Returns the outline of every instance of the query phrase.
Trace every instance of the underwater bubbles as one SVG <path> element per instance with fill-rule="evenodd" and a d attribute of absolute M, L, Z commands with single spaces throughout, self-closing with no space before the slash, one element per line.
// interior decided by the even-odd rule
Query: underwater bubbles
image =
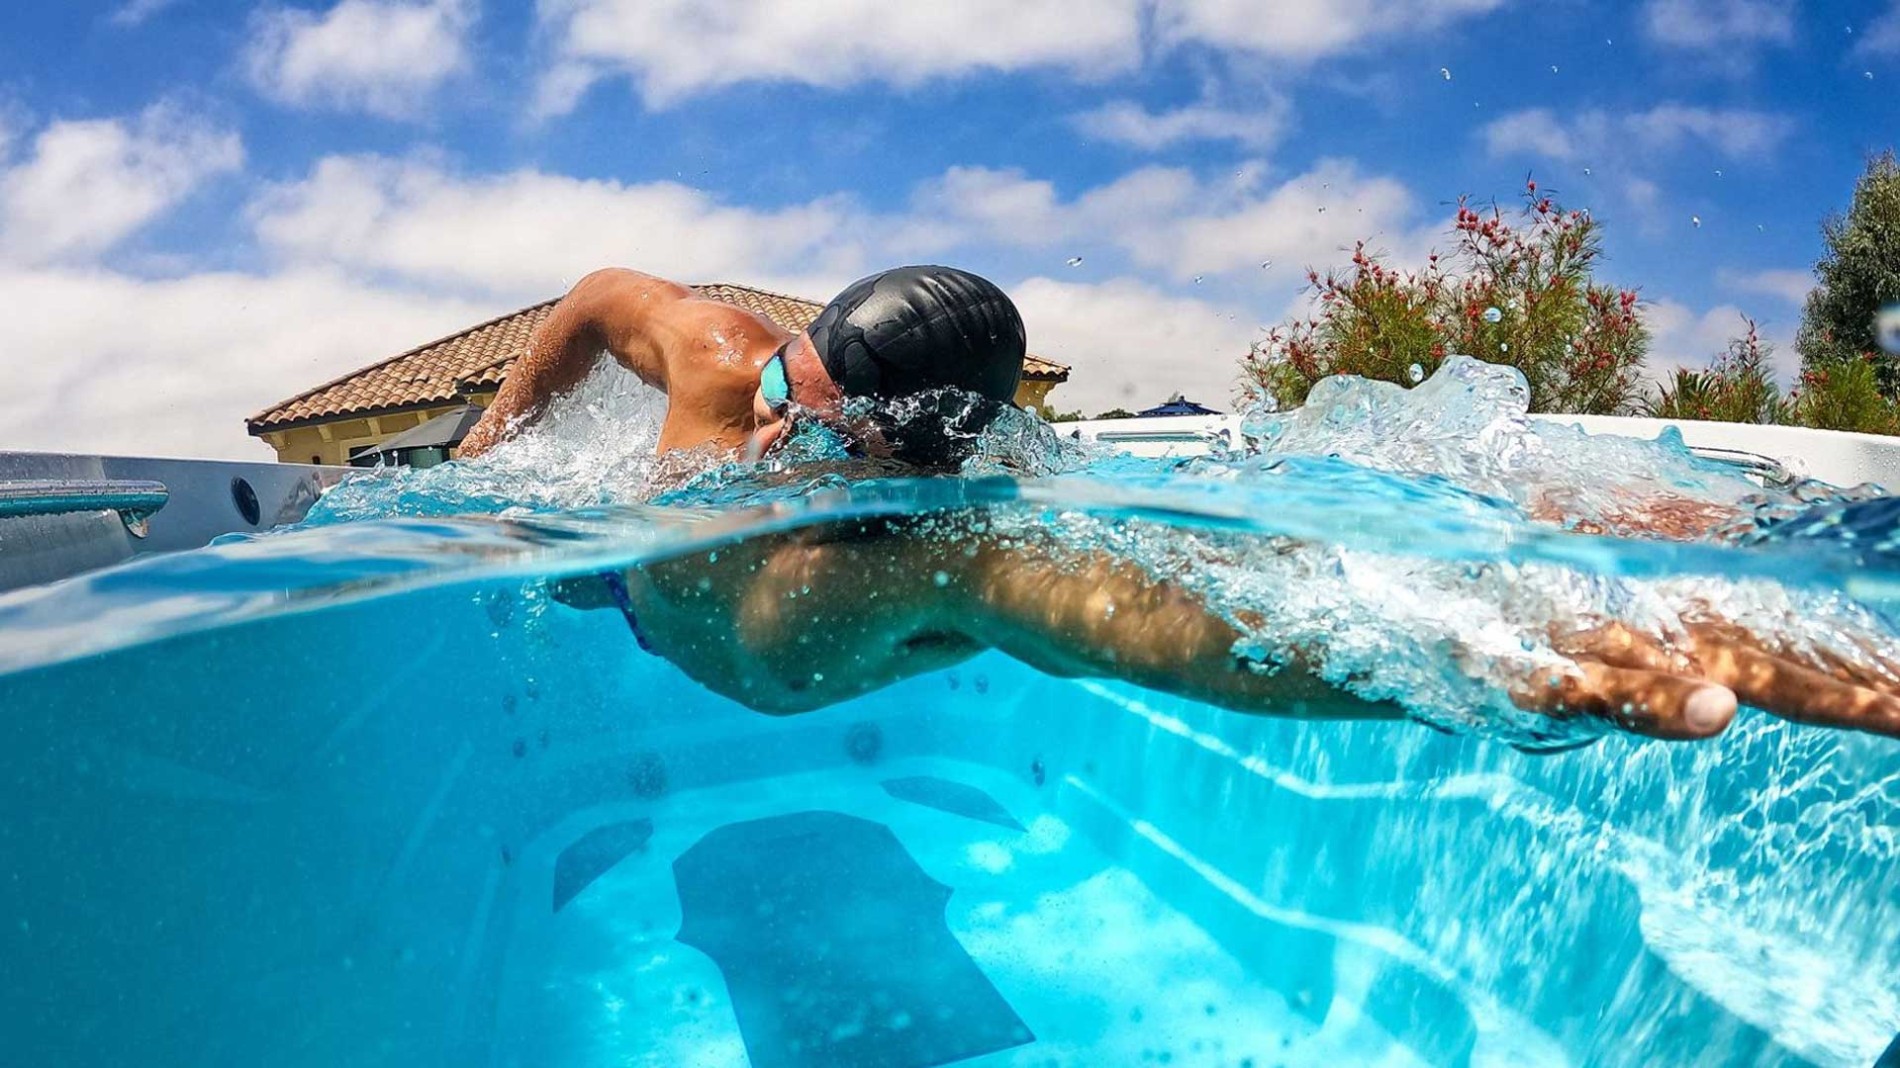
<path fill-rule="evenodd" d="M 1892 302 L 1883 306 L 1877 314 L 1875 320 L 1875 335 L 1877 343 L 1883 352 L 1890 356 L 1900 357 L 1900 302 Z"/>

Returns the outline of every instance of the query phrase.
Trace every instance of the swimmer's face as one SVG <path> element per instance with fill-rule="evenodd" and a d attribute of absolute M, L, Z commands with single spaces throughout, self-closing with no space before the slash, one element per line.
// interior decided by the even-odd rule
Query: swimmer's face
<path fill-rule="evenodd" d="M 774 373 L 767 366 L 771 360 L 761 364 L 762 382 L 754 397 L 755 429 L 748 440 L 747 457 L 756 460 L 786 435 L 794 418 L 800 414 L 815 417 L 829 424 L 842 421 L 844 395 L 830 378 L 806 334 L 802 332 L 776 355 L 782 362 L 783 390 L 774 382 L 769 389 L 763 378 Z"/>

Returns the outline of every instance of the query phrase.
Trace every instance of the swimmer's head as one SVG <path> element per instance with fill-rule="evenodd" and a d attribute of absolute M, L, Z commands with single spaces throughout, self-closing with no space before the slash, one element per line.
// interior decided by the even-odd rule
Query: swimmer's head
<path fill-rule="evenodd" d="M 833 299 L 805 332 L 830 378 L 845 395 L 892 399 L 950 387 L 1006 403 L 1013 397 L 1022 373 L 1026 347 L 1023 321 L 1011 300 L 994 283 L 968 272 L 942 266 L 911 266 L 886 271 L 855 282 Z"/>
<path fill-rule="evenodd" d="M 865 398 L 881 408 L 909 409 L 901 430 L 882 417 L 870 434 L 899 458 L 938 465 L 954 452 L 937 431 L 945 406 L 938 403 L 904 405 L 904 400 L 956 392 L 971 402 L 948 406 L 958 413 L 946 429 L 954 439 L 969 440 L 968 428 L 1012 400 L 1021 377 L 1026 348 L 1023 321 L 1011 300 L 993 283 L 969 272 L 942 266 L 910 266 L 886 271 L 854 282 L 826 306 L 810 326 L 778 352 L 779 368 L 768 367 L 760 393 L 760 411 L 783 410 L 785 399 L 826 418 L 846 422 L 851 398 Z M 773 378 L 781 368 L 786 382 L 782 390 Z"/>

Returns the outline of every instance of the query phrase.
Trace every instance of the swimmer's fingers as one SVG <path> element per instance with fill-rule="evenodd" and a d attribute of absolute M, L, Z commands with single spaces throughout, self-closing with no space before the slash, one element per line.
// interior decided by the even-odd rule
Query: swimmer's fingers
<path fill-rule="evenodd" d="M 1889 697 L 1900 697 L 1900 670 L 1889 654 L 1877 649 L 1867 638 L 1848 638 L 1850 648 L 1844 649 L 1821 646 L 1794 647 L 1784 644 L 1770 644 L 1737 626 L 1724 622 L 1695 622 L 1688 626 L 1697 647 L 1728 647 L 1748 649 L 1772 658 L 1824 673 L 1843 683 L 1871 690 Z"/>
<path fill-rule="evenodd" d="M 1613 622 L 1593 629 L 1552 635 L 1552 647 L 1572 659 L 1594 661 L 1611 667 L 1640 670 L 1689 677 L 1697 675 L 1698 671 L 1693 661 L 1682 651 L 1667 648 L 1649 636 L 1638 633 L 1619 623 Z"/>
<path fill-rule="evenodd" d="M 1540 671 L 1510 695 L 1521 708 L 1562 719 L 1582 715 L 1601 719 L 1633 733 L 1661 739 L 1688 740 L 1718 735 L 1731 722 L 1737 707 L 1736 695 L 1723 687 L 1670 672 L 1613 666 L 1588 660 L 1578 660 L 1571 671 Z"/>
<path fill-rule="evenodd" d="M 1706 630 L 1697 634 L 1697 659 L 1704 677 L 1733 691 L 1742 701 L 1785 719 L 1806 724 L 1865 731 L 1900 738 L 1900 698 L 1763 650 L 1754 643 Z"/>

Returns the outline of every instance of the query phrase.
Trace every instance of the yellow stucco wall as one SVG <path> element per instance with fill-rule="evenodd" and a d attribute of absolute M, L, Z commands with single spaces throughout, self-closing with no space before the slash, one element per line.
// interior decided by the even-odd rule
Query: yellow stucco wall
<path fill-rule="evenodd" d="M 1046 398 L 1053 387 L 1058 384 L 1050 381 L 1033 381 L 1025 379 L 1020 381 L 1014 398 L 1015 404 L 1019 407 L 1034 410 L 1046 403 Z"/>
<path fill-rule="evenodd" d="M 351 449 L 378 443 L 397 433 L 411 429 L 435 417 L 460 407 L 459 403 L 414 412 L 346 419 L 283 431 L 266 432 L 261 438 L 275 450 L 279 461 L 289 463 L 347 465 Z"/>

